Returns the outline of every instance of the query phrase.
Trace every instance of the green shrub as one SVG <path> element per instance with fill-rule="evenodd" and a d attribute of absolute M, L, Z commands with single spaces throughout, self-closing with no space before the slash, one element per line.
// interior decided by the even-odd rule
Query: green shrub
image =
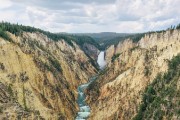
<path fill-rule="evenodd" d="M 0 28 L 0 37 L 10 42 L 12 41 L 8 34 Z"/>
<path fill-rule="evenodd" d="M 130 49 L 131 52 L 139 48 L 139 46 L 136 46 Z"/>
<path fill-rule="evenodd" d="M 8 92 L 12 98 L 13 95 L 12 84 L 9 84 L 8 87 Z"/>
<path fill-rule="evenodd" d="M 157 120 L 161 120 L 165 114 L 170 120 L 172 116 L 178 116 L 179 112 L 178 111 L 180 102 L 174 102 L 179 100 L 180 91 L 177 88 L 178 83 L 180 75 L 179 73 L 180 69 L 180 55 L 175 56 L 177 57 L 172 57 L 174 58 L 170 61 L 169 62 L 168 66 L 168 70 L 164 75 L 158 74 L 157 76 L 152 83 L 148 86 L 146 88 L 142 97 L 143 97 L 142 102 L 140 105 L 139 110 L 137 114 L 134 118 L 136 120 L 153 119 Z M 164 113 L 166 112 L 169 114 L 166 114 Z"/>
<path fill-rule="evenodd" d="M 118 53 L 116 54 L 114 54 L 111 59 L 111 62 L 114 62 L 115 60 L 116 59 L 122 54 Z"/>
<path fill-rule="evenodd" d="M 150 73 L 150 71 L 148 67 L 146 66 L 145 65 L 144 74 L 146 76 L 148 76 Z"/>
<path fill-rule="evenodd" d="M 3 107 L 0 107 L 0 113 L 3 113 Z"/>
<path fill-rule="evenodd" d="M 53 66 L 55 68 L 60 72 L 62 72 L 62 69 L 60 64 L 59 61 L 54 58 L 50 57 L 48 58 L 50 62 Z"/>

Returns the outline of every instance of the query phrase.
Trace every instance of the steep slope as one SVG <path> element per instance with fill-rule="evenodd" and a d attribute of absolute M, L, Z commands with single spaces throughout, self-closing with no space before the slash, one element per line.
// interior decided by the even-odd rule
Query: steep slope
<path fill-rule="evenodd" d="M 140 106 L 138 113 L 134 119 L 135 120 L 142 120 L 146 119 L 147 120 L 151 119 L 160 120 L 164 119 L 173 120 L 180 119 L 180 54 L 179 54 L 171 60 L 168 65 L 168 71 L 162 75 L 160 73 L 151 84 L 147 86 L 143 95 L 143 100 Z"/>
<path fill-rule="evenodd" d="M 88 96 L 88 101 L 92 110 L 91 113 L 90 119 L 94 120 L 95 119 L 101 120 L 108 119 L 108 120 L 112 119 L 125 120 L 132 119 L 136 114 L 138 110 L 138 107 L 142 99 L 141 95 L 146 87 L 151 83 L 159 72 L 163 73 L 167 71 L 167 67 L 168 61 L 174 56 L 180 53 L 180 35 L 179 37 L 180 31 L 178 30 L 169 30 L 165 32 L 146 34 L 139 42 L 135 44 L 129 39 L 122 42 L 116 47 L 111 46 L 106 52 L 106 58 L 108 61 L 108 67 L 103 71 L 99 77 L 89 88 L 87 92 Z"/>
<path fill-rule="evenodd" d="M 77 97 L 77 87 L 79 84 L 87 82 L 90 76 L 96 73 L 96 69 L 91 65 L 90 60 L 75 42 L 71 41 L 71 44 L 68 43 L 63 39 L 55 41 L 50 38 L 46 35 L 40 32 L 25 32 L 21 31 L 21 34 L 14 35 L 6 32 L 10 37 L 5 37 L 1 34 L 0 43 L 0 108 L 0 118 L 17 119 L 52 119 L 71 120 L 75 118 L 78 108 L 76 101 Z"/>
<path fill-rule="evenodd" d="M 102 49 L 100 45 L 92 38 L 88 36 L 73 36 L 75 38 L 74 40 L 81 48 L 89 58 L 93 66 L 97 68 L 98 69 L 97 65 L 98 67 L 98 65 L 96 61 L 97 61 L 98 54 L 99 54 L 101 49 Z"/>

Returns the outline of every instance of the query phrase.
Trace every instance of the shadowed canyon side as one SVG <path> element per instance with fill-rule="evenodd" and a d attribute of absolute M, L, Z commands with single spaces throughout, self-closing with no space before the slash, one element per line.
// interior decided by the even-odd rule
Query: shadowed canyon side
<path fill-rule="evenodd" d="M 93 87 L 89 87 L 87 93 L 88 103 L 91 109 L 91 114 L 88 120 L 128 120 L 133 119 L 139 110 L 140 106 L 139 106 L 142 100 L 142 95 L 144 92 L 145 88 L 153 82 L 158 73 L 165 73 L 168 69 L 168 61 L 170 60 L 180 52 L 180 31 L 176 29 L 172 30 L 169 30 L 158 33 L 148 33 L 137 43 L 133 43 L 131 39 L 128 39 L 123 42 L 121 42 L 116 46 L 110 46 L 106 51 L 106 56 L 107 66 L 105 70 L 104 70 L 93 84 Z M 169 111 L 172 116 L 168 118 L 166 113 L 162 118 L 167 119 L 172 119 L 177 120 L 180 118 L 171 111 Z M 177 94 L 176 101 L 180 98 L 179 94 Z M 163 108 L 167 111 L 169 109 L 166 107 Z M 172 100 L 168 102 L 173 104 Z M 141 120 L 139 116 L 137 120 Z M 177 92 L 179 87 L 177 86 Z M 179 78 L 176 79 L 179 81 Z"/>
<path fill-rule="evenodd" d="M 86 56 L 84 52 L 78 44 L 72 41 L 72 46 L 64 40 L 54 41 L 52 39 L 40 32 L 23 32 L 19 35 L 14 35 L 6 31 L 10 39 L 7 40 L 4 36 L 0 38 L 0 119 L 33 119 L 70 120 L 75 119 L 76 114 L 78 110 L 78 106 L 76 102 L 77 96 L 78 98 L 77 88 L 80 84 L 88 82 L 89 77 L 97 73 L 97 71 L 91 63 L 90 58 Z"/>

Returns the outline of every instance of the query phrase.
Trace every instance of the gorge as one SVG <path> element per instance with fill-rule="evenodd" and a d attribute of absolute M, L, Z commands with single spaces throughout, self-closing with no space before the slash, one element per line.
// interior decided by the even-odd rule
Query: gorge
<path fill-rule="evenodd" d="M 108 41 L 107 48 L 102 48 L 95 39 L 89 36 L 85 36 L 66 34 L 57 34 L 48 32 L 31 27 L 4 23 L 0 23 L 0 28 L 4 28 L 0 32 L 0 119 L 7 119 L 11 120 L 15 119 L 26 120 L 30 119 L 53 120 L 123 120 L 163 119 L 168 119 L 179 120 L 179 110 L 180 76 L 179 72 L 180 58 L 180 32 L 179 28 L 156 32 L 146 33 L 141 35 L 137 34 L 133 36 L 127 36 L 123 39 L 116 38 L 117 45 Z"/>
<path fill-rule="evenodd" d="M 180 120 L 180 6 L 180 0 L 0 0 L 0 120 Z"/>
<path fill-rule="evenodd" d="M 87 105 L 86 101 L 86 97 L 85 93 L 84 93 L 88 86 L 90 84 L 96 80 L 97 76 L 94 76 L 90 78 L 88 82 L 88 83 L 80 85 L 79 87 L 78 85 L 78 97 L 77 102 L 79 106 L 79 110 L 78 114 L 76 118 L 76 120 L 84 120 L 88 118 L 90 114 L 90 110 L 91 111 L 89 106 Z M 104 57 L 105 59 L 104 52 L 105 51 L 101 51 L 98 56 L 98 58 L 97 62 L 101 70 L 105 67 L 106 63 Z"/>

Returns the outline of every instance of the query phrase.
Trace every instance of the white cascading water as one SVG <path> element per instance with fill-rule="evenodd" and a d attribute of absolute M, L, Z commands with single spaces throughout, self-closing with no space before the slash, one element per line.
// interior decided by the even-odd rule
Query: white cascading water
<path fill-rule="evenodd" d="M 106 66 L 106 62 L 104 58 L 105 58 L 105 52 L 103 51 L 102 50 L 98 56 L 98 58 L 97 62 L 100 67 L 100 69 L 102 69 Z"/>
<path fill-rule="evenodd" d="M 75 120 L 85 120 L 89 117 L 90 113 L 90 107 L 87 105 L 85 100 L 86 98 L 84 91 L 88 86 L 89 84 L 95 80 L 96 80 L 96 77 L 98 76 L 93 76 L 95 77 L 92 77 L 88 83 L 80 85 L 78 88 L 78 98 L 77 102 L 79 106 L 79 110 L 80 109 L 77 115 Z M 103 69 L 106 65 L 106 61 L 104 59 L 104 55 L 105 55 L 104 51 L 101 51 L 99 55 L 98 54 L 98 58 L 97 62 L 100 67 L 100 69 Z"/>

